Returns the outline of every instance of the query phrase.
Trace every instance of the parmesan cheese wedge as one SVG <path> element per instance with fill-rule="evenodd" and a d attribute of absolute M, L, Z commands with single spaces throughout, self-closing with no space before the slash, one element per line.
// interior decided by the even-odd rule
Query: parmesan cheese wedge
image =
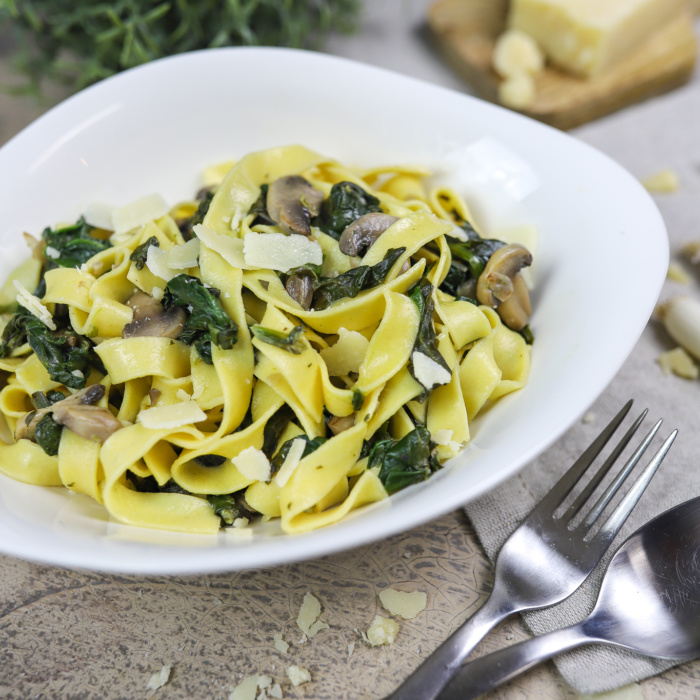
<path fill-rule="evenodd" d="M 137 419 L 145 428 L 154 430 L 163 429 L 171 429 L 181 427 L 206 420 L 207 416 L 194 400 L 185 402 L 145 409 L 138 414 Z"/>

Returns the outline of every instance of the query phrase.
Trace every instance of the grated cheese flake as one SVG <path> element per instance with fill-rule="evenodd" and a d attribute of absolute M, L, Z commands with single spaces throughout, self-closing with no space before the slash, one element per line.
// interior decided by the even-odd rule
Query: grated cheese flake
<path fill-rule="evenodd" d="M 112 227 L 116 235 L 127 232 L 164 216 L 168 213 L 169 209 L 167 204 L 161 196 L 156 194 L 152 194 L 141 198 L 123 207 L 115 208 L 112 212 Z"/>
<path fill-rule="evenodd" d="M 168 267 L 175 270 L 184 270 L 198 266 L 198 258 L 200 250 L 200 242 L 198 238 L 193 238 L 182 245 L 177 245 L 170 249 L 167 260 Z"/>
<path fill-rule="evenodd" d="M 285 459 L 275 477 L 275 483 L 281 488 L 285 486 L 302 459 L 306 444 L 305 439 L 297 438 L 292 443 Z"/>
<path fill-rule="evenodd" d="M 289 644 L 283 640 L 282 635 L 276 632 L 273 637 L 275 648 L 282 653 L 287 653 L 289 648 Z"/>
<path fill-rule="evenodd" d="M 698 366 L 692 357 L 681 347 L 677 347 L 662 354 L 656 359 L 666 377 L 672 373 L 686 379 L 697 379 L 700 373 Z"/>
<path fill-rule="evenodd" d="M 320 627 L 315 626 L 321 611 L 321 606 L 319 601 L 309 591 L 304 595 L 304 599 L 298 615 L 297 622 L 298 627 L 310 638 L 314 636 L 319 630 L 329 628 L 322 622 Z"/>
<path fill-rule="evenodd" d="M 423 353 L 417 351 L 412 354 L 413 367 L 416 379 L 429 391 L 434 385 L 443 385 L 449 383 L 451 379 L 451 373 L 429 357 Z"/>
<path fill-rule="evenodd" d="M 151 291 L 151 295 L 156 301 L 160 301 L 163 299 L 164 295 L 164 289 L 160 287 L 156 286 L 153 286 Z"/>
<path fill-rule="evenodd" d="M 56 326 L 53 320 L 53 317 L 47 307 L 43 305 L 39 298 L 30 293 L 19 280 L 13 280 L 13 284 L 17 292 L 16 300 L 18 304 L 26 309 L 46 325 L 51 330 L 56 330 Z"/>
<path fill-rule="evenodd" d="M 169 267 L 168 262 L 169 253 L 161 248 L 150 244 L 147 250 L 146 265 L 152 274 L 168 282 L 178 274 L 176 271 Z"/>
<path fill-rule="evenodd" d="M 348 651 L 348 658 L 350 658 L 353 654 L 355 646 L 355 642 L 350 642 L 352 643 L 348 643 L 347 647 Z"/>
<path fill-rule="evenodd" d="M 304 683 L 311 681 L 311 673 L 306 669 L 293 664 L 286 669 L 287 674 L 293 686 L 296 687 Z"/>
<path fill-rule="evenodd" d="M 654 174 L 646 178 L 642 182 L 643 186 L 650 192 L 655 193 L 671 193 L 678 190 L 680 183 L 680 179 L 677 173 L 669 168 L 665 168 Z"/>
<path fill-rule="evenodd" d="M 268 693 L 270 698 L 274 698 L 280 700 L 284 697 L 279 683 L 275 683 L 269 690 Z"/>
<path fill-rule="evenodd" d="M 309 264 L 321 265 L 323 261 L 323 255 L 321 247 L 316 241 L 299 234 L 285 235 L 281 233 L 257 233 L 252 231 L 245 234 L 243 251 L 246 264 L 258 268 L 269 269 L 286 272 L 293 268 Z"/>
<path fill-rule="evenodd" d="M 399 630 L 399 623 L 393 620 L 376 615 L 369 627 L 366 635 L 367 641 L 373 646 L 377 646 L 391 644 L 394 642 Z"/>
<path fill-rule="evenodd" d="M 159 672 L 153 674 L 149 680 L 146 689 L 151 692 L 147 696 L 149 697 L 153 696 L 158 689 L 166 684 L 169 679 L 171 668 L 169 665 L 164 665 Z"/>
<path fill-rule="evenodd" d="M 347 330 L 341 327 L 338 331 L 338 341 L 333 345 L 320 351 L 321 356 L 327 366 L 329 375 L 334 376 L 345 376 L 352 372 L 358 372 L 367 352 L 369 345 L 369 340 L 359 332 Z"/>
<path fill-rule="evenodd" d="M 434 432 L 431 436 L 432 440 L 438 445 L 442 445 L 444 446 L 449 445 L 452 439 L 453 434 L 453 430 L 445 429 L 441 429 Z"/>
<path fill-rule="evenodd" d="M 253 674 L 242 679 L 229 695 L 229 700 L 255 700 L 257 694 L 259 678 L 258 674 Z"/>
<path fill-rule="evenodd" d="M 242 451 L 235 457 L 231 460 L 240 473 L 246 478 L 258 481 L 265 482 L 270 479 L 271 467 L 269 460 L 262 451 L 251 446 Z"/>
<path fill-rule="evenodd" d="M 192 397 L 185 390 L 181 388 L 177 390 L 176 395 L 177 398 L 184 402 L 191 400 Z"/>
<path fill-rule="evenodd" d="M 232 236 L 223 235 L 202 224 L 198 224 L 193 227 L 193 230 L 198 239 L 209 248 L 220 255 L 228 263 L 233 267 L 240 269 L 254 269 L 246 263 L 243 252 L 243 240 Z"/>
<path fill-rule="evenodd" d="M 142 410 L 137 416 L 137 420 L 147 429 L 171 429 L 181 427 L 206 420 L 207 416 L 197 404 L 193 401 L 185 402 L 162 406 L 158 406 Z"/>
<path fill-rule="evenodd" d="M 47 245 L 44 250 L 46 256 L 51 259 L 56 259 L 60 257 L 61 253 L 56 248 Z"/>
<path fill-rule="evenodd" d="M 399 591 L 389 588 L 380 592 L 379 597 L 384 608 L 393 616 L 399 616 L 405 619 L 412 619 L 425 609 L 427 602 L 427 597 L 425 593 L 420 591 L 408 592 Z"/>

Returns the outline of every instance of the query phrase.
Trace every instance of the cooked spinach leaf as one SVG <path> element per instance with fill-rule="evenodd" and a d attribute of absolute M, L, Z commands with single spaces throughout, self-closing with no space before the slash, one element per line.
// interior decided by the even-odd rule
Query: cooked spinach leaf
<path fill-rule="evenodd" d="M 439 461 L 431 453 L 430 433 L 425 427 L 419 426 L 398 441 L 390 437 L 375 443 L 370 452 L 368 464 L 369 469 L 380 465 L 379 477 L 389 494 L 393 493 L 410 485 L 427 479 L 434 472 L 441 468 Z"/>
<path fill-rule="evenodd" d="M 7 357 L 13 349 L 27 342 L 38 358 L 47 370 L 52 380 L 74 389 L 84 388 L 90 365 L 101 367 L 101 363 L 93 351 L 90 341 L 86 338 L 77 334 L 68 326 L 53 332 L 41 321 L 24 308 L 20 308 L 4 331 L 0 345 L 0 356 Z M 75 371 L 80 371 L 76 376 Z"/>
<path fill-rule="evenodd" d="M 433 285 L 424 277 L 409 291 L 409 296 L 417 308 L 420 315 L 420 322 L 417 336 L 414 345 L 414 350 L 426 355 L 449 372 L 449 367 L 437 347 L 436 335 L 433 323 L 434 303 L 432 296 Z M 413 376 L 413 370 L 411 362 L 410 369 Z"/>
<path fill-rule="evenodd" d="M 34 438 L 39 446 L 43 449 L 46 454 L 50 456 L 55 456 L 58 452 L 59 443 L 63 427 L 55 421 L 51 414 L 46 414 L 35 426 Z"/>
<path fill-rule="evenodd" d="M 214 510 L 215 514 L 220 518 L 222 527 L 227 527 L 232 525 L 236 519 L 245 517 L 249 519 L 255 516 L 256 512 L 251 510 L 247 505 L 243 496 L 243 492 L 240 491 L 235 493 L 219 495 L 207 495 L 206 499 Z"/>
<path fill-rule="evenodd" d="M 148 251 L 149 247 L 152 246 L 159 247 L 159 241 L 157 237 L 153 236 L 142 244 L 136 247 L 130 256 L 130 258 L 137 270 L 142 270 L 146 264 Z"/>
<path fill-rule="evenodd" d="M 274 225 L 275 223 L 273 219 L 269 216 L 267 209 L 267 195 L 269 188 L 269 184 L 262 184 L 260 190 L 260 194 L 249 210 L 248 214 L 254 214 L 255 216 L 250 226 L 261 225 Z"/>
<path fill-rule="evenodd" d="M 303 326 L 300 325 L 293 328 L 288 334 L 283 332 L 261 326 L 256 324 L 250 327 L 253 335 L 261 341 L 295 354 L 300 354 L 304 351 L 305 347 L 300 337 L 303 332 Z"/>
<path fill-rule="evenodd" d="M 261 449 L 266 456 L 270 459 L 284 431 L 288 424 L 294 417 L 294 411 L 286 404 L 277 410 L 273 415 L 265 424 L 263 435 L 263 445 Z"/>
<path fill-rule="evenodd" d="M 534 342 L 534 335 L 528 323 L 519 332 L 520 334 L 528 345 L 532 345 Z"/>
<path fill-rule="evenodd" d="M 203 467 L 212 468 L 220 466 L 226 461 L 226 457 L 218 455 L 212 454 L 206 454 L 195 457 L 193 461 Z"/>
<path fill-rule="evenodd" d="M 354 411 L 358 411 L 361 409 L 364 402 L 364 395 L 359 389 L 353 388 L 352 393 L 352 406 Z"/>
<path fill-rule="evenodd" d="M 66 397 L 63 393 L 59 391 L 52 390 L 45 393 L 40 391 L 32 392 L 31 399 L 32 403 L 35 408 L 38 409 L 46 408 L 61 400 L 65 399 Z"/>
<path fill-rule="evenodd" d="M 306 444 L 301 458 L 305 457 L 313 452 L 326 442 L 326 437 L 317 437 L 313 439 L 309 439 L 307 435 L 300 435 L 286 441 L 280 448 L 271 460 L 272 474 L 274 474 L 279 470 L 287 456 L 294 441 L 298 439 L 303 439 Z"/>
<path fill-rule="evenodd" d="M 391 269 L 406 249 L 402 247 L 388 250 L 383 260 L 372 266 L 363 265 L 345 272 L 333 278 L 324 278 L 316 284 L 314 293 L 313 304 L 313 310 L 322 310 L 327 308 L 334 302 L 343 298 L 354 298 L 363 290 L 375 287 L 382 283 Z"/>
<path fill-rule="evenodd" d="M 446 236 L 453 260 L 462 260 L 468 267 L 472 278 L 478 279 L 485 267 L 489 259 L 494 252 L 505 245 L 503 241 L 492 239 L 472 238 L 467 241 L 460 241 L 450 236 Z"/>
<path fill-rule="evenodd" d="M 199 279 L 189 275 L 181 274 L 168 281 L 162 303 L 166 310 L 175 304 L 186 310 L 188 314 L 185 326 L 179 337 L 181 341 L 194 346 L 202 359 L 208 364 L 212 364 L 211 347 L 212 343 L 225 350 L 233 348 L 238 338 L 238 328 L 236 323 L 226 314 L 218 298 L 218 290 L 205 287 Z"/>
<path fill-rule="evenodd" d="M 318 226 L 326 233 L 338 240 L 346 227 L 365 214 L 382 211 L 379 199 L 370 194 L 354 183 L 347 181 L 334 184 L 328 197 L 323 202 L 319 216 L 313 220 L 312 224 Z"/>
<path fill-rule="evenodd" d="M 42 237 L 45 242 L 45 252 L 47 259 L 47 270 L 56 267 L 79 267 L 96 254 L 112 246 L 109 240 L 96 238 L 91 235 L 95 229 L 86 223 L 82 216 L 75 225 L 55 230 L 48 227 L 42 232 Z"/>
<path fill-rule="evenodd" d="M 202 223 L 208 211 L 215 193 L 213 190 L 207 190 L 204 193 L 193 216 L 183 222 L 179 226 L 180 230 L 185 240 L 190 240 L 193 236 L 193 227 L 198 224 Z"/>

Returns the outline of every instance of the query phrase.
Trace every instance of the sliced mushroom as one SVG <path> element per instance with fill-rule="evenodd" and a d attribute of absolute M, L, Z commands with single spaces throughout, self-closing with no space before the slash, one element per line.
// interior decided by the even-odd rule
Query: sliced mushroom
<path fill-rule="evenodd" d="M 267 208 L 269 216 L 287 233 L 311 236 L 310 217 L 318 215 L 323 199 L 323 193 L 312 186 L 309 182 L 299 175 L 290 175 L 278 179 L 270 184 L 267 196 Z"/>
<path fill-rule="evenodd" d="M 496 250 L 492 255 L 478 280 L 476 293 L 479 302 L 497 310 L 505 325 L 514 330 L 521 330 L 527 323 L 531 310 L 528 290 L 522 277 L 519 273 L 522 268 L 528 266 L 532 263 L 532 256 L 526 248 L 518 244 L 510 244 Z"/>
<path fill-rule="evenodd" d="M 308 310 L 311 306 L 314 290 L 314 276 L 310 273 L 304 273 L 303 271 L 292 275 L 287 280 L 285 287 L 287 292 L 304 310 Z"/>
<path fill-rule="evenodd" d="M 385 232 L 399 218 L 380 212 L 373 212 L 365 214 L 357 219 L 344 230 L 339 240 L 339 247 L 342 252 L 350 256 L 363 255 L 371 247 L 381 234 Z"/>
<path fill-rule="evenodd" d="M 70 403 L 66 404 L 62 401 L 53 405 L 53 417 L 56 422 L 66 427 L 76 434 L 86 439 L 98 441 L 102 443 L 115 432 L 123 427 L 121 423 L 107 408 L 90 405 Z"/>
<path fill-rule="evenodd" d="M 355 413 L 343 417 L 333 416 L 333 418 L 329 420 L 327 424 L 333 435 L 337 435 L 342 432 L 354 426 L 355 424 Z"/>
<path fill-rule="evenodd" d="M 165 310 L 160 302 L 142 291 L 136 291 L 126 303 L 133 309 L 133 321 L 125 326 L 122 332 L 122 338 L 141 337 L 145 336 L 177 338 L 183 330 L 186 319 L 186 312 L 180 307 L 175 305 Z"/>
<path fill-rule="evenodd" d="M 56 408 L 61 405 L 90 405 L 98 402 L 105 395 L 105 387 L 101 384 L 94 384 L 83 389 L 50 406 L 33 411 L 18 419 L 15 430 L 15 439 L 29 439 L 33 441 L 36 427 L 41 420 L 46 414 L 55 412 Z"/>

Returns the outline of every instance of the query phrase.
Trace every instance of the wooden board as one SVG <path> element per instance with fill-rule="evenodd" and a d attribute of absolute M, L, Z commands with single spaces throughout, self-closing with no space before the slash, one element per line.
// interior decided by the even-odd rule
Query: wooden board
<path fill-rule="evenodd" d="M 572 128 L 652 96 L 660 94 L 685 83 L 693 72 L 697 51 L 697 43 L 690 15 L 680 17 L 659 30 L 642 46 L 615 67 L 595 78 L 579 78 L 549 66 L 536 79 L 537 92 L 535 103 L 522 113 L 562 129 Z M 508 0 L 438 0 L 429 9 L 428 24 L 437 47 L 448 61 L 482 97 L 497 103 L 499 78 L 491 68 L 491 57 L 495 40 L 505 28 Z"/>

